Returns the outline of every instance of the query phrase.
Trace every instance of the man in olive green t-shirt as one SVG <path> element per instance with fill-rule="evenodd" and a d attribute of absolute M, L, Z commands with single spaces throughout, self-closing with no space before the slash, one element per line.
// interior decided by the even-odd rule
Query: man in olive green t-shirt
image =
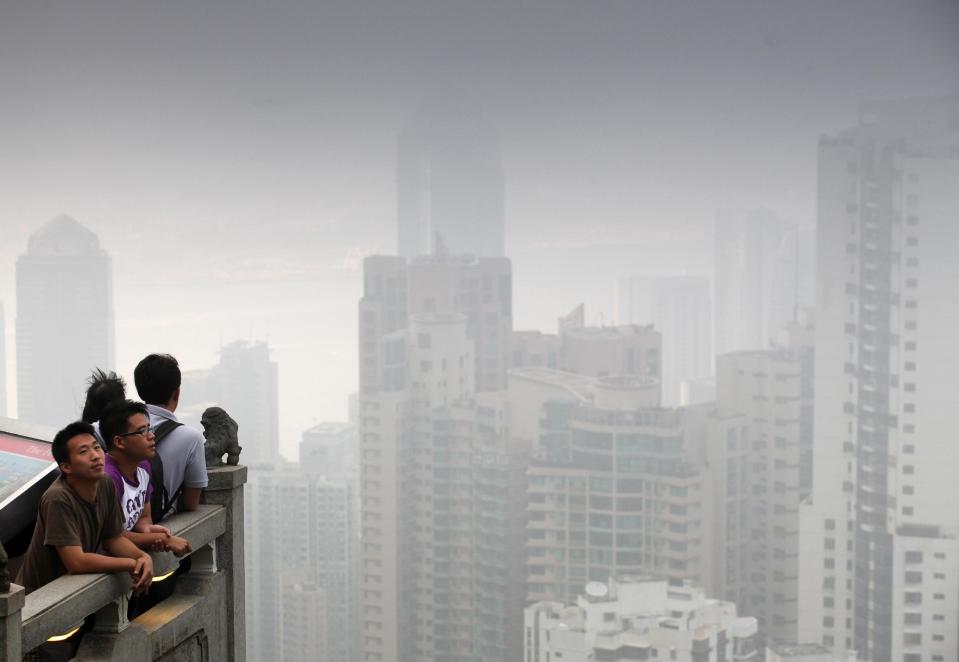
<path fill-rule="evenodd" d="M 15 581 L 24 586 L 28 594 L 64 574 L 129 572 L 133 578 L 133 593 L 144 593 L 152 582 L 153 568 L 151 557 L 122 535 L 123 524 L 113 481 L 104 471 L 104 454 L 89 424 L 76 422 L 59 431 L 52 442 L 52 454 L 62 473 L 41 497 L 36 525 L 31 541 Z M 101 548 L 111 555 L 96 553 Z"/>

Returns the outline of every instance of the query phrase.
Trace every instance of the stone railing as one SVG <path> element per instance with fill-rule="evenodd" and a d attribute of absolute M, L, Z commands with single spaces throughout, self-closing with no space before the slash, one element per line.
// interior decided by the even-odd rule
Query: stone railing
<path fill-rule="evenodd" d="M 248 474 L 245 466 L 225 466 L 209 470 L 209 484 L 204 494 L 204 503 L 194 512 L 177 514 L 163 521 L 174 533 L 189 540 L 193 549 L 191 570 L 179 577 L 175 593 L 131 622 L 126 618 L 131 579 L 126 573 L 66 575 L 24 597 L 24 589 L 14 583 L 8 592 L 0 594 L 0 662 L 20 662 L 22 655 L 52 637 L 67 632 L 90 614 L 96 614 L 96 627 L 83 638 L 75 660 L 136 660 L 245 661 L 244 529 L 243 485 Z M 175 569 L 177 561 L 170 552 L 152 554 L 157 578 Z"/>

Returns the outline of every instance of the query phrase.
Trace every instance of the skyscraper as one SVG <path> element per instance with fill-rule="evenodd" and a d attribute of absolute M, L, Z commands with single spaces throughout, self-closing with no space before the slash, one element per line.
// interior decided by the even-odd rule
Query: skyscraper
<path fill-rule="evenodd" d="M 398 254 L 407 258 L 429 255 L 449 255 L 470 254 L 480 257 L 502 257 L 504 253 L 504 185 L 498 133 L 481 115 L 477 102 L 461 91 L 451 87 L 434 92 L 424 102 L 415 118 L 401 131 L 398 142 L 397 177 Z"/>
<path fill-rule="evenodd" d="M 735 351 L 765 349 L 783 324 L 790 319 L 799 302 L 794 280 L 782 272 L 783 261 L 791 257 L 790 248 L 797 229 L 771 212 L 763 211 L 725 211 L 718 214 L 715 222 L 714 287 L 714 349 L 717 356 Z"/>
<path fill-rule="evenodd" d="M 25 420 L 54 425 L 77 419 L 82 408 L 85 380 L 93 368 L 114 369 L 114 318 L 111 259 L 101 247 L 96 235 L 69 216 L 61 215 L 50 221 L 30 236 L 26 253 L 18 259 L 16 269 L 17 291 L 17 315 L 16 324 L 18 417 Z"/>
<path fill-rule="evenodd" d="M 619 324 L 652 325 L 661 334 L 662 350 L 662 372 L 663 403 L 666 407 L 680 405 L 680 389 L 682 382 L 708 378 L 712 373 L 713 364 L 712 345 L 712 314 L 709 281 L 705 278 L 682 276 L 665 278 L 636 277 L 622 278 L 619 283 Z"/>
<path fill-rule="evenodd" d="M 521 505 L 510 511 L 510 503 L 522 503 L 522 460 L 513 456 L 502 432 L 505 417 L 500 393 L 505 386 L 512 318 L 509 260 L 432 256 L 407 262 L 404 258 L 376 256 L 366 259 L 364 296 L 360 302 L 360 431 L 362 515 L 362 647 L 365 660 L 469 659 L 496 662 L 510 660 L 510 633 L 515 630 L 512 647 L 518 646 L 519 628 L 507 615 L 522 610 L 522 574 L 510 573 L 509 540 L 522 545 Z"/>
<path fill-rule="evenodd" d="M 954 439 L 959 420 L 955 383 L 959 362 L 954 340 L 959 336 L 959 196 L 959 98 L 863 103 L 857 126 L 820 140 L 818 167 L 818 258 L 815 377 L 815 429 L 813 492 L 800 509 L 800 641 L 821 643 L 840 652 L 854 649 L 860 660 L 910 662 L 959 658 L 959 498 L 959 446 Z"/>

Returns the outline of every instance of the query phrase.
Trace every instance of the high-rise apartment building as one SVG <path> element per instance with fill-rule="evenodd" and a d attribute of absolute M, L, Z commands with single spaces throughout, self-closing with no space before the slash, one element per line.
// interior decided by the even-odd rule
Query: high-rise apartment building
<path fill-rule="evenodd" d="M 725 480 L 728 461 L 727 428 L 738 434 L 737 421 L 710 422 L 710 408 L 660 409 L 658 382 L 633 378 L 600 378 L 584 386 L 575 375 L 542 369 L 516 369 L 511 374 L 511 408 L 523 409 L 523 394 L 540 406 L 537 441 L 528 473 L 527 526 L 527 599 L 568 602 L 581 592 L 584 584 L 622 574 L 651 574 L 679 581 L 689 579 L 722 594 L 727 575 L 716 567 L 726 561 L 716 548 L 725 550 L 726 526 L 714 526 L 720 508 L 726 514 L 725 484 L 712 476 L 719 472 Z M 540 398 L 531 387 L 532 382 L 541 382 Z M 742 516 L 739 508 L 730 514 L 738 523 Z M 740 496 L 739 483 L 733 493 Z"/>
<path fill-rule="evenodd" d="M 362 651 L 364 660 L 457 660 L 505 662 L 519 645 L 518 614 L 522 611 L 523 561 L 521 555 L 523 535 L 524 453 L 512 451 L 505 435 L 506 415 L 503 397 L 512 323 L 509 261 L 502 259 L 431 257 L 406 262 L 403 258 L 375 257 L 366 259 L 364 298 L 360 301 L 360 433 L 362 514 Z"/>
<path fill-rule="evenodd" d="M 276 547 L 281 602 L 284 613 L 299 606 L 316 611 L 316 621 L 306 627 L 317 627 L 323 634 L 316 642 L 304 641 L 295 621 L 279 623 L 284 660 L 316 659 L 321 662 L 353 662 L 356 654 L 358 592 L 355 561 L 358 555 L 354 504 L 356 495 L 346 481 L 330 480 L 304 472 L 301 466 L 287 465 L 275 487 L 275 500 L 279 522 L 279 536 Z"/>
<path fill-rule="evenodd" d="M 959 422 L 955 382 L 959 361 L 954 345 L 959 333 L 959 196 L 959 98 L 863 103 L 858 126 L 820 140 L 818 166 L 818 260 L 815 375 L 815 434 L 813 491 L 800 510 L 800 552 L 799 641 L 820 643 L 839 652 L 855 651 L 859 659 L 875 662 L 944 662 L 959 659 L 959 489 L 959 447 L 954 438 Z"/>
<path fill-rule="evenodd" d="M 681 386 L 684 381 L 702 380 L 711 376 L 713 368 L 712 339 L 712 308 L 709 280 L 700 277 L 681 276 L 668 278 L 634 277 L 620 279 L 618 291 L 618 324 L 652 325 L 660 334 L 662 347 L 661 369 L 664 406 L 672 407 L 682 404 Z"/>
<path fill-rule="evenodd" d="M 78 418 L 82 408 L 85 380 L 94 368 L 114 369 L 114 318 L 111 258 L 101 247 L 96 235 L 69 216 L 61 215 L 50 221 L 29 237 L 27 251 L 18 258 L 16 267 L 17 301 L 16 335 L 18 415 L 20 419 L 57 426 Z"/>
<path fill-rule="evenodd" d="M 358 620 L 357 587 L 358 527 L 356 520 L 356 492 L 345 480 L 332 480 L 305 470 L 301 465 L 281 461 L 275 465 L 263 466 L 251 472 L 246 511 L 247 525 L 256 526 L 260 534 L 247 541 L 246 563 L 247 567 L 247 651 L 249 659 L 316 660 L 320 662 L 353 662 L 357 654 Z"/>
<path fill-rule="evenodd" d="M 398 254 L 410 259 L 426 255 L 449 255 L 470 254 L 480 257 L 502 257 L 504 253 L 504 182 L 498 132 L 481 116 L 477 102 L 464 93 L 454 89 L 446 89 L 433 94 L 424 102 L 417 115 L 400 133 L 398 145 L 397 182 Z"/>
<path fill-rule="evenodd" d="M 800 248 L 795 239 L 799 229 L 768 211 L 724 211 L 717 215 L 715 227 L 713 295 L 714 351 L 717 356 L 736 351 L 765 349 L 784 323 L 791 319 L 793 314 L 802 303 L 799 299 L 797 285 L 803 269 L 810 266 L 797 262 L 794 253 Z M 790 264 L 796 265 L 791 269 L 783 270 Z"/>
<path fill-rule="evenodd" d="M 596 660 L 616 661 L 661 659 L 685 662 L 749 662 L 759 659 L 755 619 L 737 617 L 737 605 L 731 602 L 709 598 L 704 591 L 688 582 L 668 582 L 662 579 L 626 575 L 588 584 L 572 603 L 540 601 L 525 609 L 524 662 L 592 662 Z"/>
<path fill-rule="evenodd" d="M 737 587 L 724 596 L 731 600 L 734 593 L 741 612 L 757 618 L 763 638 L 769 642 L 796 642 L 797 634 L 799 504 L 811 491 L 813 403 L 812 398 L 813 360 L 812 329 L 796 323 L 779 346 L 769 350 L 731 353 L 717 358 L 717 398 L 715 416 L 718 421 L 737 420 L 743 433 L 738 440 L 728 439 L 726 444 L 739 446 L 736 456 L 746 458 L 745 472 L 727 466 L 726 480 L 734 479 L 739 485 L 737 490 L 725 489 L 725 499 L 737 499 L 733 510 L 745 516 L 739 535 L 727 536 L 727 545 L 736 540 L 725 564 L 737 573 L 736 582 L 727 579 L 727 587 Z"/>
<path fill-rule="evenodd" d="M 432 658 L 435 643 L 433 625 L 433 572 L 437 551 L 434 547 L 434 451 L 432 444 L 433 411 L 470 400 L 475 388 L 473 344 L 467 335 L 467 319 L 463 314 L 448 312 L 413 315 L 408 328 L 378 337 L 377 389 L 361 388 L 360 422 L 362 463 L 361 467 L 363 574 L 363 626 L 361 634 L 364 659 L 402 662 Z"/>

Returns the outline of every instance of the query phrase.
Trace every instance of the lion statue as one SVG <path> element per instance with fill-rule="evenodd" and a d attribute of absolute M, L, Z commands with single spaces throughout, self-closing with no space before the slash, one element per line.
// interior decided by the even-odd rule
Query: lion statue
<path fill-rule="evenodd" d="M 212 406 L 206 409 L 202 414 L 201 421 L 206 439 L 205 448 L 205 455 L 207 467 L 230 465 L 237 465 L 242 448 L 238 442 L 238 424 L 226 411 L 219 407 Z M 223 454 L 227 455 L 226 463 L 223 462 Z"/>

